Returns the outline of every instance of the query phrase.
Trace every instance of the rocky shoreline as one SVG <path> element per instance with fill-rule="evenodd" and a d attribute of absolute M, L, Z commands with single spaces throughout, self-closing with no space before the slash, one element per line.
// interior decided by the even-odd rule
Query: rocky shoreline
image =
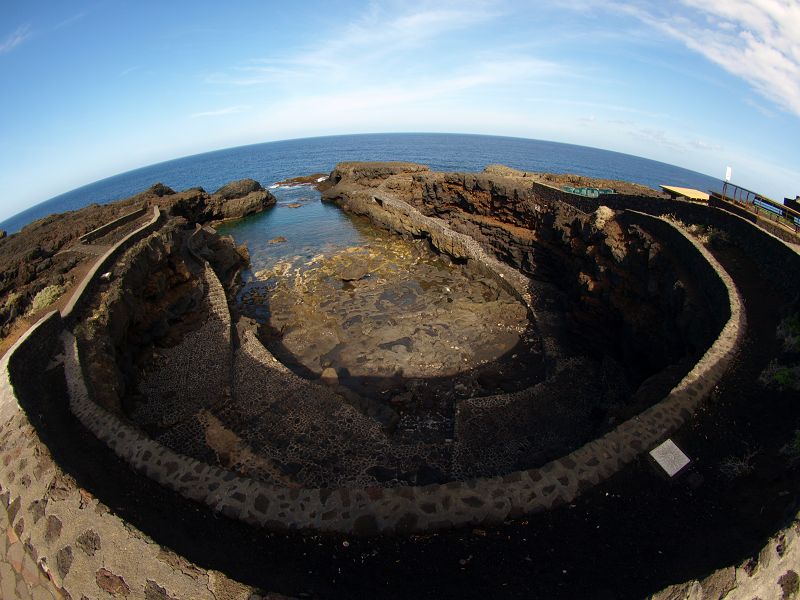
<path fill-rule="evenodd" d="M 161 184 L 155 184 L 145 191 L 126 199 L 103 205 L 92 205 L 72 212 L 51 215 L 27 225 L 19 232 L 0 239 L 0 337 L 5 348 L 24 331 L 23 323 L 30 325 L 60 297 L 69 296 L 69 290 L 85 273 L 87 265 L 112 244 L 140 221 L 115 229 L 104 237 L 93 240 L 90 245 L 81 246 L 80 237 L 98 227 L 134 210 L 157 206 L 176 216 L 181 216 L 194 222 L 207 223 L 239 218 L 261 211 L 275 204 L 275 197 L 252 179 L 229 183 L 210 195 L 201 188 L 177 192 Z M 41 296 L 38 305 L 35 298 L 43 291 L 51 291 L 50 297 Z M 8 339 L 14 330 L 15 336 Z"/>

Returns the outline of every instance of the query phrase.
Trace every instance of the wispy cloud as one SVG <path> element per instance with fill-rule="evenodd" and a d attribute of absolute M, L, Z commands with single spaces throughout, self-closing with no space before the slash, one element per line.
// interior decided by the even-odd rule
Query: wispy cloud
<path fill-rule="evenodd" d="M 243 86 L 295 84 L 299 81 L 324 79 L 331 82 L 359 80 L 380 66 L 382 76 L 388 74 L 396 63 L 403 62 L 410 51 L 418 50 L 450 33 L 462 30 L 491 20 L 501 14 L 496 2 L 474 0 L 462 2 L 442 2 L 435 4 L 424 2 L 385 5 L 374 2 L 361 17 L 339 28 L 334 35 L 321 39 L 317 38 L 313 47 L 273 56 L 256 58 L 225 71 L 212 73 L 206 77 L 206 83 Z"/>
<path fill-rule="evenodd" d="M 63 20 L 55 25 L 54 29 L 56 30 L 71 26 L 86 17 L 88 13 L 86 11 L 82 11 L 71 16 Z"/>
<path fill-rule="evenodd" d="M 647 143 L 654 144 L 673 150 L 684 150 L 686 145 L 674 139 L 665 131 L 661 129 L 646 127 L 634 127 L 629 130 L 629 134 L 634 138 Z"/>
<path fill-rule="evenodd" d="M 214 110 L 204 111 L 191 114 L 189 117 L 194 119 L 195 118 L 216 117 L 238 113 L 251 109 L 249 106 L 237 105 Z"/>
<path fill-rule="evenodd" d="M 794 0 L 680 0 L 681 8 L 673 3 L 656 4 L 640 0 L 625 3 L 614 0 L 579 0 L 570 7 L 574 10 L 599 10 L 627 14 L 675 39 L 731 74 L 744 80 L 763 97 L 790 113 L 800 116 L 800 3 Z"/>
<path fill-rule="evenodd" d="M 696 139 L 691 142 L 692 147 L 698 150 L 712 152 L 719 152 L 723 151 L 723 148 L 720 144 L 710 143 L 700 139 Z"/>
<path fill-rule="evenodd" d="M 31 33 L 29 24 L 26 24 L 19 27 L 5 38 L 0 44 L 0 55 L 10 51 L 21 44 L 30 37 Z"/>
<path fill-rule="evenodd" d="M 142 69 L 144 67 L 141 65 L 136 65 L 123 69 L 118 75 L 118 77 L 124 77 L 135 71 Z"/>
<path fill-rule="evenodd" d="M 678 23 L 661 22 L 659 27 L 691 48 L 727 71 L 746 80 L 764 97 L 800 117 L 800 14 L 800 3 L 794 1 L 762 0 L 728 0 L 724 2 L 712 2 L 708 0 L 682 0 L 695 11 L 694 17 L 703 16 L 705 22 L 690 18 L 681 19 Z"/>

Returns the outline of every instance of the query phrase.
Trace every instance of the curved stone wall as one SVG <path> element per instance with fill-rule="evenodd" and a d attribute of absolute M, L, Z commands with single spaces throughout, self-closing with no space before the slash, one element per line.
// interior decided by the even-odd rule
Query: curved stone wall
<path fill-rule="evenodd" d="M 757 264 L 767 278 L 774 282 L 786 292 L 789 297 L 800 298 L 800 278 L 786 275 L 800 271 L 800 251 L 745 218 L 723 209 L 694 202 L 675 200 L 668 200 L 644 196 L 615 195 L 603 196 L 602 204 L 616 210 L 633 210 L 656 216 L 673 216 L 682 222 L 715 228 L 728 234 L 730 242 L 738 246 L 747 253 L 757 258 Z M 535 191 L 543 197 L 553 201 L 566 202 L 588 212 L 595 210 L 600 204 L 599 200 L 581 197 L 539 184 L 534 184 Z"/>
<path fill-rule="evenodd" d="M 134 598 L 250 598 L 251 590 L 216 573 L 199 568 L 159 547 L 101 504 L 58 467 L 18 403 L 36 389 L 28 386 L 65 350 L 64 362 L 76 410 L 92 417 L 114 451 L 159 482 L 231 516 L 270 527 L 314 527 L 333 530 L 342 528 L 362 533 L 432 529 L 470 523 L 490 523 L 573 499 L 586 487 L 604 479 L 685 421 L 722 373 L 734 352 L 745 323 L 740 299 L 729 278 L 704 249 L 664 221 L 638 214 L 635 218 L 668 232 L 678 244 L 691 244 L 702 259 L 695 266 L 709 276 L 709 268 L 719 278 L 708 280 L 711 287 L 723 282 L 730 304 L 730 317 L 718 339 L 692 371 L 662 402 L 620 426 L 613 432 L 540 469 L 484 480 L 418 488 L 339 490 L 286 490 L 260 484 L 167 451 L 98 407 L 81 405 L 85 387 L 74 342 L 57 311 L 48 314 L 17 342 L 0 363 L 0 503 L 6 510 L 8 529 L 2 550 L 25 588 L 58 598 L 119 594 Z M 780 592 L 780 576 L 799 556 L 795 530 L 788 530 L 769 542 L 759 557 L 756 571 L 749 565 L 719 571 L 705 580 L 676 585 L 653 597 L 660 598 L 750 597 L 757 593 L 766 598 L 771 591 Z M 779 242 L 767 239 L 755 247 L 765 247 L 764 261 L 776 267 L 799 256 Z M 668 211 L 689 222 L 697 207 Z M 712 224 L 731 223 L 727 216 L 703 215 Z M 716 596 L 708 595 L 722 579 L 726 590 Z M 87 279 L 81 293 L 102 270 L 98 268 Z M 744 230 L 745 235 L 757 239 L 767 234 Z M 792 289 L 799 284 L 796 280 L 782 283 Z M 5 587 L 8 574 L 2 572 L 0 580 Z M 341 528 L 329 520 L 341 519 Z"/>
<path fill-rule="evenodd" d="M 134 243 L 157 228 L 161 220 L 161 211 L 157 206 L 153 206 L 151 220 L 139 228 L 133 231 L 111 247 L 95 264 L 83 280 L 77 287 L 67 305 L 61 312 L 63 318 L 71 321 L 74 315 L 91 292 L 91 288 L 117 257 Z"/>
<path fill-rule="evenodd" d="M 0 598 L 99 598 L 126 597 L 135 599 L 170 598 L 214 600 L 259 598 L 251 589 L 224 576 L 192 564 L 161 546 L 113 512 L 60 467 L 31 423 L 24 407 L 35 406 L 45 373 L 60 366 L 64 323 L 56 310 L 41 319 L 0 361 L 0 506 L 0 526 L 4 525 L 0 547 L 0 580 Z"/>
<path fill-rule="evenodd" d="M 717 314 L 730 315 L 719 337 L 693 369 L 665 399 L 602 437 L 543 467 L 495 477 L 419 487 L 336 489 L 290 489 L 250 479 L 173 452 L 92 402 L 84 382 L 77 346 L 70 334 L 65 334 L 65 362 L 73 411 L 83 424 L 137 470 L 190 499 L 200 501 L 230 517 L 274 529 L 311 529 L 348 532 L 367 535 L 382 532 L 426 531 L 471 524 L 492 524 L 573 500 L 580 492 L 604 479 L 653 446 L 686 421 L 723 374 L 732 357 L 745 324 L 739 296 L 729 277 L 706 250 L 664 221 L 640 213 L 629 217 L 659 228 L 695 272 L 702 277 Z M 208 289 L 219 309 L 223 306 L 224 292 L 212 270 L 206 265 Z M 442 229 L 434 235 L 444 239 L 447 229 L 436 223 Z"/>

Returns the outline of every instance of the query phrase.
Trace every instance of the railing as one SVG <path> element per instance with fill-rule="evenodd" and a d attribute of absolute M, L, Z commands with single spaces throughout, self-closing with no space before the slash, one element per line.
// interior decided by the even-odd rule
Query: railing
<path fill-rule="evenodd" d="M 565 186 L 561 188 L 565 192 L 582 196 L 592 198 L 597 198 L 602 195 L 611 194 L 615 193 L 613 189 L 585 187 L 577 187 Z"/>
<path fill-rule="evenodd" d="M 712 196 L 728 202 L 732 202 L 757 215 L 762 216 L 791 229 L 796 233 L 800 232 L 800 213 L 784 205 L 769 198 L 736 185 L 726 182 L 723 186 L 722 193 L 712 192 Z"/>

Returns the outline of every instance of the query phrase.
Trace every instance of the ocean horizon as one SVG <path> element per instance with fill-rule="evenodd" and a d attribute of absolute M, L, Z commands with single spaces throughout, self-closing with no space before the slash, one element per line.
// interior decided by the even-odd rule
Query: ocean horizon
<path fill-rule="evenodd" d="M 24 210 L 0 223 L 0 229 L 12 234 L 34 221 L 49 215 L 79 209 L 94 203 L 103 204 L 127 198 L 159 182 L 179 191 L 197 186 L 212 192 L 231 180 L 253 178 L 266 187 L 282 179 L 319 172 L 329 173 L 338 162 L 357 160 L 389 161 L 394 160 L 424 164 L 437 171 L 481 171 L 489 164 L 502 164 L 527 171 L 577 174 L 585 176 L 629 181 L 657 189 L 662 183 L 705 190 L 721 190 L 722 182 L 710 176 L 673 165 L 624 153 L 558 142 L 514 137 L 449 133 L 369 133 L 305 138 L 259 143 L 195 154 L 145 166 L 108 177 L 63 193 Z"/>

